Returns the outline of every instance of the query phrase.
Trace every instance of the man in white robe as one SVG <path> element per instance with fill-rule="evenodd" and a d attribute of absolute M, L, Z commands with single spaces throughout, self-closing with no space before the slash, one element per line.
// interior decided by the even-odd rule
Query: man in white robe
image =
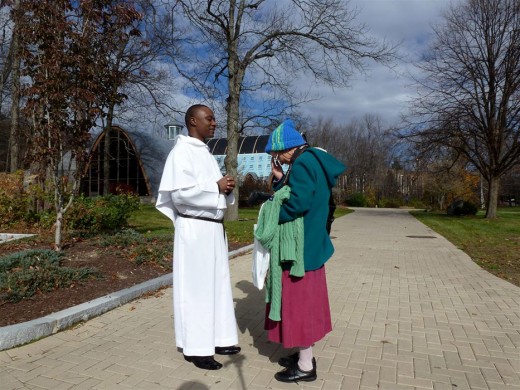
<path fill-rule="evenodd" d="M 174 321 L 176 345 L 181 348 L 185 359 L 203 369 L 219 369 L 223 365 L 214 359 L 213 354 L 230 355 L 240 352 L 240 347 L 236 346 L 238 340 L 229 269 L 227 240 L 222 222 L 227 203 L 234 204 L 234 197 L 232 191 L 235 185 L 234 179 L 227 175 L 223 177 L 216 161 L 204 141 L 214 136 L 216 124 L 212 109 L 202 105 L 196 105 L 189 108 L 185 118 L 189 136 L 179 135 L 166 161 L 160 185 L 156 207 L 173 221 L 175 228 L 173 256 L 173 273 Z"/>

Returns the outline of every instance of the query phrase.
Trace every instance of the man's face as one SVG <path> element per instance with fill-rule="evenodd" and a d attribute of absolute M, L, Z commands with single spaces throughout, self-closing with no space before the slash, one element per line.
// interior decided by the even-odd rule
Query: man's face
<path fill-rule="evenodd" d="M 195 112 L 194 116 L 191 120 L 194 125 L 193 130 L 191 135 L 196 138 L 202 141 L 206 139 L 214 137 L 215 131 L 217 124 L 212 110 L 207 107 L 202 107 Z"/>

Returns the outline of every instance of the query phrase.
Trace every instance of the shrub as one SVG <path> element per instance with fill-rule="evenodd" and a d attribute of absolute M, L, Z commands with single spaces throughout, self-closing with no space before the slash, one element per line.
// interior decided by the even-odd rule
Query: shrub
<path fill-rule="evenodd" d="M 12 174 L 4 173 L 0 173 L 0 225 L 7 226 L 24 219 L 24 217 L 27 213 L 29 204 L 29 197 L 25 194 L 23 186 L 23 171 L 18 171 Z"/>
<path fill-rule="evenodd" d="M 30 215 L 39 226 L 50 229 L 55 223 L 56 221 L 56 214 L 54 210 L 45 210 L 38 213 L 30 214 Z"/>
<path fill-rule="evenodd" d="M 269 185 L 267 180 L 260 179 L 256 179 L 251 175 L 246 175 L 243 181 L 239 187 L 239 207 L 251 207 L 261 203 L 265 200 L 265 194 L 269 195 L 270 191 Z"/>
<path fill-rule="evenodd" d="M 172 239 L 171 234 L 156 236 L 150 238 L 143 235 L 132 229 L 125 229 L 116 234 L 103 237 L 100 241 L 100 246 L 109 247 L 118 250 L 126 257 L 138 265 L 145 263 L 154 263 L 166 269 L 172 269 Z"/>
<path fill-rule="evenodd" d="M 365 200 L 365 207 L 376 207 L 377 204 L 378 194 L 376 190 L 370 187 L 367 187 L 362 194 Z"/>
<path fill-rule="evenodd" d="M 382 198 L 379 202 L 379 207 L 388 208 L 399 208 L 401 204 L 400 200 L 392 198 Z"/>
<path fill-rule="evenodd" d="M 31 226 L 37 225 L 41 227 L 48 228 L 52 227 L 55 221 L 55 212 L 48 207 L 53 204 L 53 193 L 52 186 L 41 183 L 35 175 L 26 175 L 21 170 L 10 174 L 0 173 L 0 226 L 8 228 L 13 225 L 20 225 L 27 224 Z"/>
<path fill-rule="evenodd" d="M 476 215 L 478 211 L 478 207 L 473 203 L 469 201 L 464 201 L 462 208 L 463 215 Z"/>
<path fill-rule="evenodd" d="M 136 195 L 137 193 L 132 185 L 130 185 L 125 183 L 121 183 L 117 182 L 119 183 L 110 183 L 109 186 L 109 193 L 119 195 L 119 194 Z"/>
<path fill-rule="evenodd" d="M 171 237 L 167 237 L 167 241 L 157 237 L 153 239 L 147 239 L 146 242 L 136 246 L 132 251 L 129 257 L 138 265 L 145 263 L 154 263 L 166 269 L 172 269 L 172 248 Z"/>
<path fill-rule="evenodd" d="M 414 197 L 411 202 L 412 207 L 416 208 L 417 209 L 427 209 L 428 207 L 428 206 L 424 201 L 420 199 L 415 199 Z"/>
<path fill-rule="evenodd" d="M 456 200 L 450 204 L 447 210 L 447 214 L 452 216 L 456 216 L 475 215 L 478 211 L 478 207 L 470 201 L 460 200 Z"/>
<path fill-rule="evenodd" d="M 8 301 L 15 302 L 27 297 L 30 297 L 39 292 L 46 292 L 61 288 L 68 287 L 74 282 L 99 275 L 96 270 L 89 268 L 69 268 L 60 266 L 62 255 L 61 253 L 49 250 L 27 250 L 0 257 L 0 296 L 3 300 Z"/>
<path fill-rule="evenodd" d="M 121 194 L 117 195 L 109 195 L 92 198 L 81 196 L 76 198 L 72 207 L 65 215 L 65 223 L 68 228 L 74 230 L 82 230 L 90 232 L 109 231 L 119 230 L 127 225 L 127 221 L 131 213 L 139 209 L 139 197 L 131 194 Z"/>
<path fill-rule="evenodd" d="M 41 186 L 37 184 L 24 184 L 24 174 L 21 170 L 12 174 L 0 173 L 0 226 L 10 227 L 15 224 L 24 223 L 49 228 L 53 226 L 56 220 L 56 214 L 53 208 L 47 206 L 52 203 L 52 191 L 50 186 Z M 117 230 L 125 226 L 131 213 L 139 208 L 139 197 L 131 193 L 129 188 L 119 185 L 117 189 L 118 195 L 101 196 L 96 198 L 89 198 L 81 195 L 76 198 L 72 206 L 64 215 L 65 227 L 72 230 L 82 230 L 93 232 L 112 230 Z"/>
<path fill-rule="evenodd" d="M 368 203 L 366 198 L 364 194 L 362 193 L 354 193 L 347 197 L 346 202 L 347 206 L 354 207 L 366 207 Z"/>
<path fill-rule="evenodd" d="M 145 237 L 140 233 L 132 229 L 122 229 L 122 230 L 113 235 L 103 236 L 100 240 L 100 245 L 104 247 L 112 247 L 116 248 L 125 247 L 129 247 L 145 240 Z"/>

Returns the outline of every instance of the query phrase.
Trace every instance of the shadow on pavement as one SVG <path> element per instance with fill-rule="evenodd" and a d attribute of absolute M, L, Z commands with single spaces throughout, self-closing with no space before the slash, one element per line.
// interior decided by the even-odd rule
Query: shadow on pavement
<path fill-rule="evenodd" d="M 179 390 L 205 390 L 210 388 L 206 385 L 202 383 L 194 381 L 194 382 L 183 383 L 178 389 Z"/>
<path fill-rule="evenodd" d="M 272 343 L 267 340 L 267 334 L 264 329 L 265 311 L 265 290 L 258 290 L 250 281 L 243 280 L 235 284 L 246 296 L 239 299 L 235 298 L 236 306 L 235 310 L 239 329 L 242 334 L 248 332 L 253 340 L 253 347 L 255 347 L 260 355 L 272 358 L 273 354 L 281 347 L 277 344 Z"/>

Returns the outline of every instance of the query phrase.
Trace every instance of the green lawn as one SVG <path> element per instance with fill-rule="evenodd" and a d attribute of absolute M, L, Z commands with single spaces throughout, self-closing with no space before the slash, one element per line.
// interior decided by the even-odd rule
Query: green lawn
<path fill-rule="evenodd" d="M 158 235 L 171 234 L 172 230 L 172 225 L 171 221 L 156 209 L 154 205 L 146 204 L 141 206 L 140 210 L 133 213 L 129 221 L 130 227 L 135 230 L 147 236 L 153 236 Z M 254 225 L 257 221 L 259 207 L 243 208 L 239 209 L 239 221 L 229 221 L 225 222 L 226 231 L 229 243 L 237 243 L 245 245 L 253 243 L 253 229 Z M 350 210 L 338 206 L 335 213 L 335 218 L 347 214 Z"/>
<path fill-rule="evenodd" d="M 476 263 L 498 276 L 509 281 L 514 284 L 520 286 L 520 208 L 500 208 L 496 219 L 490 220 L 484 219 L 484 213 L 480 211 L 475 217 L 452 217 L 442 213 L 428 213 L 421 211 L 411 212 L 415 217 L 451 242 L 470 256 Z"/>
<path fill-rule="evenodd" d="M 142 234 L 149 235 L 154 235 L 171 234 L 172 230 L 172 221 L 156 209 L 154 205 L 150 204 L 142 204 L 139 210 L 132 213 L 131 217 L 128 220 L 130 227 Z"/>
<path fill-rule="evenodd" d="M 141 206 L 140 210 L 133 213 L 129 220 L 129 224 L 131 228 L 147 236 L 152 236 L 170 234 L 174 231 L 172 223 L 169 219 L 157 210 L 154 205 L 146 204 Z M 226 230 L 229 242 L 238 242 L 246 245 L 253 242 L 253 226 L 256 222 L 259 208 L 255 208 L 239 209 L 239 221 L 225 222 Z"/>

